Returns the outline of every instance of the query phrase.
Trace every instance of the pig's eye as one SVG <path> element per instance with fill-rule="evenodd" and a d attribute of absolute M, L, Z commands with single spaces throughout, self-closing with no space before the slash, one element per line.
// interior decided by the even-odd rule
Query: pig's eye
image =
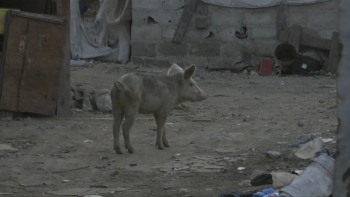
<path fill-rule="evenodd" d="M 192 87 L 194 84 L 192 83 L 188 84 Z"/>

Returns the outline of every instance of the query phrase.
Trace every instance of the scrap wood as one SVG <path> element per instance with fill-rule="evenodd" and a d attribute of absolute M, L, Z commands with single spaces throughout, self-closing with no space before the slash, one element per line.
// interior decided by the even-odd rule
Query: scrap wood
<path fill-rule="evenodd" d="M 50 194 L 62 196 L 80 196 L 98 194 L 104 194 L 109 193 L 120 192 L 125 191 L 130 189 L 128 188 L 122 188 L 116 187 L 118 188 L 81 188 L 65 189 L 54 191 L 49 191 L 48 193 Z"/>
<path fill-rule="evenodd" d="M 233 72 L 237 72 L 237 73 L 242 71 L 243 69 L 243 68 L 227 67 L 207 67 L 206 70 L 211 71 L 224 71 L 228 70 Z"/>
<path fill-rule="evenodd" d="M 83 167 L 77 168 L 65 170 L 55 171 L 51 173 L 59 173 L 72 171 L 85 169 L 91 167 L 89 166 L 85 166 Z"/>

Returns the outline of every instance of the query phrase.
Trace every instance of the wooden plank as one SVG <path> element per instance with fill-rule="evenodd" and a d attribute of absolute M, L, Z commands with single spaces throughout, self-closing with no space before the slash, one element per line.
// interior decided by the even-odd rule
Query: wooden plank
<path fill-rule="evenodd" d="M 18 102 L 19 96 L 20 82 L 22 77 L 24 57 L 26 49 L 27 37 L 28 20 L 24 18 L 18 18 L 14 21 L 13 11 L 9 11 L 6 18 L 5 35 L 4 45 L 3 52 L 4 52 L 2 64 L 3 68 L 2 76 L 0 108 L 2 110 L 14 111 L 15 113 L 18 109 Z"/>
<path fill-rule="evenodd" d="M 297 50 L 298 52 L 299 50 L 301 39 L 301 31 L 302 27 L 298 25 L 292 25 L 291 30 L 290 28 L 289 44 L 293 45 Z"/>
<path fill-rule="evenodd" d="M 301 40 L 301 44 L 303 45 L 312 47 L 320 49 L 329 50 L 330 50 L 331 42 L 330 40 L 324 39 L 319 38 L 311 35 L 305 34 L 303 34 Z"/>
<path fill-rule="evenodd" d="M 185 34 L 194 12 L 197 4 L 199 0 L 191 0 L 185 7 L 181 17 L 180 20 L 179 24 L 177 28 L 173 38 L 173 42 L 177 43 L 181 43 L 182 40 Z"/>
<path fill-rule="evenodd" d="M 49 15 L 45 15 L 32 13 L 20 12 L 16 12 L 17 16 L 27 18 L 43 21 L 45 21 L 51 23 L 63 24 L 63 19 L 61 18 L 56 17 L 58 16 Z"/>
<path fill-rule="evenodd" d="M 196 28 L 201 29 L 206 29 L 209 25 L 208 9 L 208 5 L 205 3 L 201 1 L 197 2 L 196 11 L 198 15 L 196 17 L 195 24 Z"/>
<path fill-rule="evenodd" d="M 7 111 L 0 111 L 0 120 L 4 120 L 3 121 L 5 120 L 10 121 L 13 119 L 13 112 Z"/>
<path fill-rule="evenodd" d="M 200 2 L 197 2 L 196 11 L 199 15 L 202 15 L 207 16 L 208 14 L 208 5 L 202 1 L 198 1 Z"/>
<path fill-rule="evenodd" d="M 316 37 L 315 36 L 303 33 L 301 36 L 301 40 L 300 45 L 302 45 L 317 48 L 327 50 L 330 50 L 331 40 L 325 39 L 323 39 Z M 288 31 L 283 30 L 280 32 L 279 39 L 279 40 L 284 42 L 288 42 L 290 37 L 290 32 Z"/>
<path fill-rule="evenodd" d="M 284 42 L 288 42 L 289 40 L 289 34 L 290 34 L 288 30 L 281 30 L 279 34 L 279 40 Z"/>
<path fill-rule="evenodd" d="M 71 114 L 70 103 L 71 99 L 71 95 L 70 90 L 71 92 L 70 79 L 70 24 L 70 4 L 69 0 L 57 0 L 57 14 L 62 17 L 66 19 L 65 23 L 66 35 L 66 41 L 63 50 L 64 55 L 62 68 L 61 71 L 60 80 L 58 90 L 58 97 L 57 104 L 56 115 L 66 117 Z"/>
<path fill-rule="evenodd" d="M 63 52 L 62 50 L 65 44 L 66 37 L 65 35 L 66 31 L 63 25 L 56 24 L 38 20 L 28 19 L 28 29 L 27 40 L 24 64 L 19 96 L 18 110 L 21 112 L 27 112 L 44 115 L 51 116 L 55 115 L 56 111 L 57 101 L 58 87 L 62 65 L 63 65 Z M 15 19 L 22 19 L 19 17 Z"/>
<path fill-rule="evenodd" d="M 328 67 L 330 72 L 332 73 L 336 73 L 340 57 L 340 48 L 339 37 L 339 33 L 337 32 L 333 32 L 332 36 L 332 40 L 331 42 L 329 58 L 328 63 Z"/>
<path fill-rule="evenodd" d="M 281 30 L 287 30 L 288 28 L 288 8 L 287 4 L 282 4 L 278 6 L 278 9 L 276 15 L 276 32 L 277 38 L 279 38 Z"/>

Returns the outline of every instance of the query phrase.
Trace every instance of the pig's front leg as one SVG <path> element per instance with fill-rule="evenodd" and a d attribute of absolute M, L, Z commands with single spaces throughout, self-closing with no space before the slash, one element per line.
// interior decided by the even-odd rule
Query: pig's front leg
<path fill-rule="evenodd" d="M 166 148 L 170 147 L 170 146 L 167 139 L 166 134 L 166 130 L 164 125 L 163 127 L 163 134 L 162 139 L 164 147 L 168 147 Z"/>
<path fill-rule="evenodd" d="M 157 132 L 156 147 L 157 145 L 159 150 L 163 150 L 164 148 L 164 146 L 162 140 L 163 135 L 164 127 L 168 114 L 167 113 L 164 113 L 160 114 L 156 114 L 154 115 L 157 126 Z"/>

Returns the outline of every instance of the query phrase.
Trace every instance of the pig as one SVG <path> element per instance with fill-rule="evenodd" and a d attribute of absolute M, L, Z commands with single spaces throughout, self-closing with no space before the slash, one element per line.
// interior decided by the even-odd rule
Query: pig
<path fill-rule="evenodd" d="M 176 74 L 174 73 L 179 73 L 183 72 L 183 70 L 178 64 L 174 64 L 168 69 L 167 74 L 167 75 Z M 174 108 L 182 110 L 184 110 L 188 108 L 183 104 L 182 103 L 178 105 Z"/>
<path fill-rule="evenodd" d="M 194 64 L 183 70 L 177 64 L 173 64 L 168 71 L 168 75 L 154 75 L 139 73 L 125 74 L 115 81 L 111 93 L 112 108 L 114 120 L 113 126 L 114 148 L 117 154 L 123 154 L 120 145 L 119 137 L 120 127 L 122 125 L 123 134 L 125 146 L 129 153 L 135 153 L 130 141 L 129 132 L 136 118 L 137 114 L 153 114 L 157 127 L 156 147 L 160 150 L 162 150 L 166 147 L 170 147 L 166 136 L 166 132 L 164 126 L 170 111 L 179 104 L 186 101 L 197 102 L 207 99 L 208 95 L 198 87 L 192 77 L 196 69 Z M 121 123 L 125 116 L 125 122 Z"/>

